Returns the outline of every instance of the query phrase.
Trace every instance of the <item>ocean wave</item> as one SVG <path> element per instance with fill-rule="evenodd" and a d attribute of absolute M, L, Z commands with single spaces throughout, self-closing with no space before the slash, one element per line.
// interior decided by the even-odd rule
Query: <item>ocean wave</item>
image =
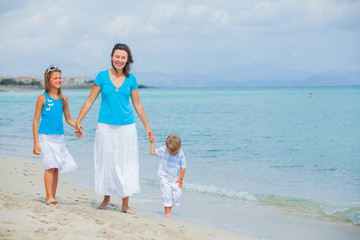
<path fill-rule="evenodd" d="M 214 196 L 231 198 L 240 199 L 250 201 L 257 201 L 257 198 L 251 194 L 247 192 L 240 192 L 229 190 L 211 185 L 203 185 L 195 183 L 187 183 L 185 184 L 184 184 L 182 189 L 185 191 L 202 194 L 210 195 Z M 156 186 L 160 184 L 158 180 L 150 179 L 141 179 L 141 182 L 147 184 Z"/>
<path fill-rule="evenodd" d="M 286 212 L 303 215 L 308 215 L 316 217 L 325 218 L 331 221 L 349 223 L 355 224 L 360 226 L 360 203 L 353 203 L 352 206 L 333 206 L 321 203 L 315 200 L 281 196 L 272 194 L 263 194 L 251 193 L 243 191 L 236 191 L 211 185 L 203 185 L 195 183 L 187 183 L 183 187 L 184 191 L 207 195 L 217 197 L 223 197 L 243 201 L 255 202 L 267 206 L 275 207 L 281 209 Z M 151 185 L 158 186 L 160 181 L 153 179 L 142 179 L 142 182 Z"/>
<path fill-rule="evenodd" d="M 253 195 L 247 192 L 241 192 L 229 190 L 211 185 L 207 186 L 194 183 L 186 183 L 183 188 L 185 191 L 189 191 L 199 193 L 217 196 L 224 197 L 233 198 L 251 201 L 257 201 L 257 198 Z"/>
<path fill-rule="evenodd" d="M 298 198 L 284 197 L 273 195 L 267 195 L 255 194 L 259 202 L 268 205 L 285 209 L 290 212 L 317 216 L 326 218 L 334 221 L 351 223 L 356 225 L 360 225 L 360 205 L 346 206 L 334 206 L 323 204 L 311 199 L 304 199 Z"/>
<path fill-rule="evenodd" d="M 271 168 L 304 168 L 304 165 L 295 164 L 293 165 L 279 165 L 271 166 Z"/>
<path fill-rule="evenodd" d="M 315 200 L 289 197 L 285 197 L 269 194 L 259 194 L 240 191 L 235 191 L 210 185 L 206 186 L 194 183 L 186 183 L 183 189 L 186 191 L 196 192 L 197 193 L 229 198 L 255 202 L 269 206 L 274 206 L 293 213 L 317 216 L 318 217 L 323 217 L 333 221 L 350 223 L 360 225 L 360 205 L 348 206 L 347 207 L 341 206 L 333 206 L 320 203 Z"/>

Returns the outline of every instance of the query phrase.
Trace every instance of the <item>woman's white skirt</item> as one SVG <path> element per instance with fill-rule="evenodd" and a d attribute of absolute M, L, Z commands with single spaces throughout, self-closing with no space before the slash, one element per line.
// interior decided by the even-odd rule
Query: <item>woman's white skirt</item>
<path fill-rule="evenodd" d="M 98 123 L 95 137 L 94 152 L 95 187 L 95 192 L 100 195 L 109 195 L 121 198 L 127 197 L 140 192 L 139 176 L 138 143 L 137 132 L 135 123 L 127 125 L 115 125 L 100 123 Z"/>
<path fill-rule="evenodd" d="M 54 168 L 58 168 L 59 172 L 66 173 L 72 171 L 77 168 L 77 164 L 74 162 L 73 158 L 66 147 L 64 141 L 64 135 L 56 134 L 39 134 L 38 138 L 40 147 L 40 151 L 42 155 L 43 164 L 45 169 L 46 170 Z"/>

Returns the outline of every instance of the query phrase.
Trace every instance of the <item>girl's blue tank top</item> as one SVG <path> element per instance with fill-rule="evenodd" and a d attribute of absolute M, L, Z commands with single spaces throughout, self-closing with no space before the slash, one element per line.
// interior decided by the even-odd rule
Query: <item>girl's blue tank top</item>
<path fill-rule="evenodd" d="M 56 99 L 56 100 L 51 97 L 47 92 L 44 92 L 45 99 L 45 103 L 42 108 L 41 115 L 41 120 L 38 133 L 43 134 L 64 134 L 63 123 L 62 118 L 63 112 L 63 108 L 62 103 L 60 98 Z"/>

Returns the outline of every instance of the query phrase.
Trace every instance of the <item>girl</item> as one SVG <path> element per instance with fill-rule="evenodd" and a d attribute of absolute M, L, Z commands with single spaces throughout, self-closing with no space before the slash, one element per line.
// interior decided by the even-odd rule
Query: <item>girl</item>
<path fill-rule="evenodd" d="M 71 118 L 68 105 L 68 100 L 66 96 L 62 94 L 61 87 L 62 81 L 60 69 L 51 65 L 44 73 L 45 91 L 37 100 L 33 124 L 34 148 L 33 153 L 37 155 L 42 154 L 42 158 L 45 170 L 44 177 L 46 196 L 46 205 L 52 204 L 55 205 L 59 202 L 55 198 L 58 180 L 58 171 L 65 173 L 74 170 L 77 166 L 67 149 L 64 142 L 64 134 L 62 118 L 63 112 L 67 123 L 73 127 L 75 127 L 75 121 Z M 39 127 L 40 115 L 41 117 L 41 122 Z"/>

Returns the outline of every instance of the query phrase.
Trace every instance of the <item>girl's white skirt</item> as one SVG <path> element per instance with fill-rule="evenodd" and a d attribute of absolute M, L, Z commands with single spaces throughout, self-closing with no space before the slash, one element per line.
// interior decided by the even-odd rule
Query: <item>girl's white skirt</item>
<path fill-rule="evenodd" d="M 109 195 L 121 198 L 127 197 L 140 192 L 139 175 L 138 146 L 137 132 L 135 123 L 127 125 L 115 125 L 100 123 L 98 123 L 95 137 L 94 152 L 95 187 L 95 192 L 100 195 Z"/>
<path fill-rule="evenodd" d="M 40 151 L 42 155 L 43 164 L 46 171 L 47 170 L 53 168 L 58 168 L 59 172 L 66 173 L 72 171 L 78 166 L 74 161 L 73 158 L 66 147 L 64 141 L 64 135 L 54 134 L 39 134 L 38 139 L 39 139 Z"/>

